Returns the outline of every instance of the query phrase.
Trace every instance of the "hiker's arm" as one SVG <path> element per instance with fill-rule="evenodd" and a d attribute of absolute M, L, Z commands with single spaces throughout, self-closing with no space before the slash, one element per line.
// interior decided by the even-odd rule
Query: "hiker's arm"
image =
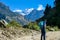
<path fill-rule="evenodd" d="M 45 23 L 45 27 L 46 29 L 46 25 Z"/>
<path fill-rule="evenodd" d="M 46 20 L 45 22 L 45 25 L 44 25 L 46 29 Z"/>

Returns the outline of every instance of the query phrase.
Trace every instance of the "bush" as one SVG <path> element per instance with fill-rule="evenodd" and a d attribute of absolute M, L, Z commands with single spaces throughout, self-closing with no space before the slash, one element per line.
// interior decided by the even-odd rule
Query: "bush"
<path fill-rule="evenodd" d="M 58 26 L 54 26 L 56 27 L 53 27 L 55 31 L 58 31 L 59 30 Z"/>
<path fill-rule="evenodd" d="M 8 23 L 7 27 L 21 27 L 21 26 L 18 22 L 14 21 L 10 21 L 12 22 Z"/>
<path fill-rule="evenodd" d="M 38 27 L 37 23 L 31 23 L 33 22 L 29 23 L 29 24 L 24 26 L 24 28 L 28 28 L 34 30 L 40 30 L 39 25 Z"/>
<path fill-rule="evenodd" d="M 58 26 L 52 26 L 54 27 L 50 26 L 47 26 L 46 29 L 48 31 L 52 31 L 50 30 L 57 31 L 59 30 Z"/>
<path fill-rule="evenodd" d="M 38 31 L 39 30 L 40 30 L 39 26 L 37 25 L 33 25 L 33 29 Z"/>

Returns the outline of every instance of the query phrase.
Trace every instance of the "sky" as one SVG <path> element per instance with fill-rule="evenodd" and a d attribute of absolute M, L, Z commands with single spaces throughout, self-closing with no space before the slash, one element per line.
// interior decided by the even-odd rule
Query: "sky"
<path fill-rule="evenodd" d="M 46 4 L 48 4 L 52 6 L 53 8 L 54 4 L 54 0 L 0 0 L 0 2 L 4 3 L 5 5 L 10 6 L 8 7 L 12 10 L 17 10 L 17 11 L 21 10 L 19 11 L 24 10 L 29 8 L 30 9 L 36 8 L 34 9 L 40 10 L 45 8 L 46 6 Z"/>

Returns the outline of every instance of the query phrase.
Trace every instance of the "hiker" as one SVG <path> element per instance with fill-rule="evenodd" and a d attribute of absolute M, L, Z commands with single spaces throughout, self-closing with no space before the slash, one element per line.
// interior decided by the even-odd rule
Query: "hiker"
<path fill-rule="evenodd" d="M 41 40 L 46 40 L 45 35 L 46 37 L 46 31 L 45 30 L 46 24 L 46 20 L 42 19 L 41 21 L 40 19 L 39 25 L 41 29 Z"/>

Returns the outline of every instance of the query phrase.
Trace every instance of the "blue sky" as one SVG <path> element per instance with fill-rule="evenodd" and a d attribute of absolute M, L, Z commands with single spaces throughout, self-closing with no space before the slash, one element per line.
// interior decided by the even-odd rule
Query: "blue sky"
<path fill-rule="evenodd" d="M 6 5 L 10 7 L 11 10 L 19 9 L 23 10 L 29 8 L 33 8 L 37 9 L 39 5 L 43 5 L 44 8 L 46 5 L 47 4 L 51 5 L 53 8 L 54 2 L 53 4 L 54 0 L 0 0 L 0 2 L 2 2 Z"/>

